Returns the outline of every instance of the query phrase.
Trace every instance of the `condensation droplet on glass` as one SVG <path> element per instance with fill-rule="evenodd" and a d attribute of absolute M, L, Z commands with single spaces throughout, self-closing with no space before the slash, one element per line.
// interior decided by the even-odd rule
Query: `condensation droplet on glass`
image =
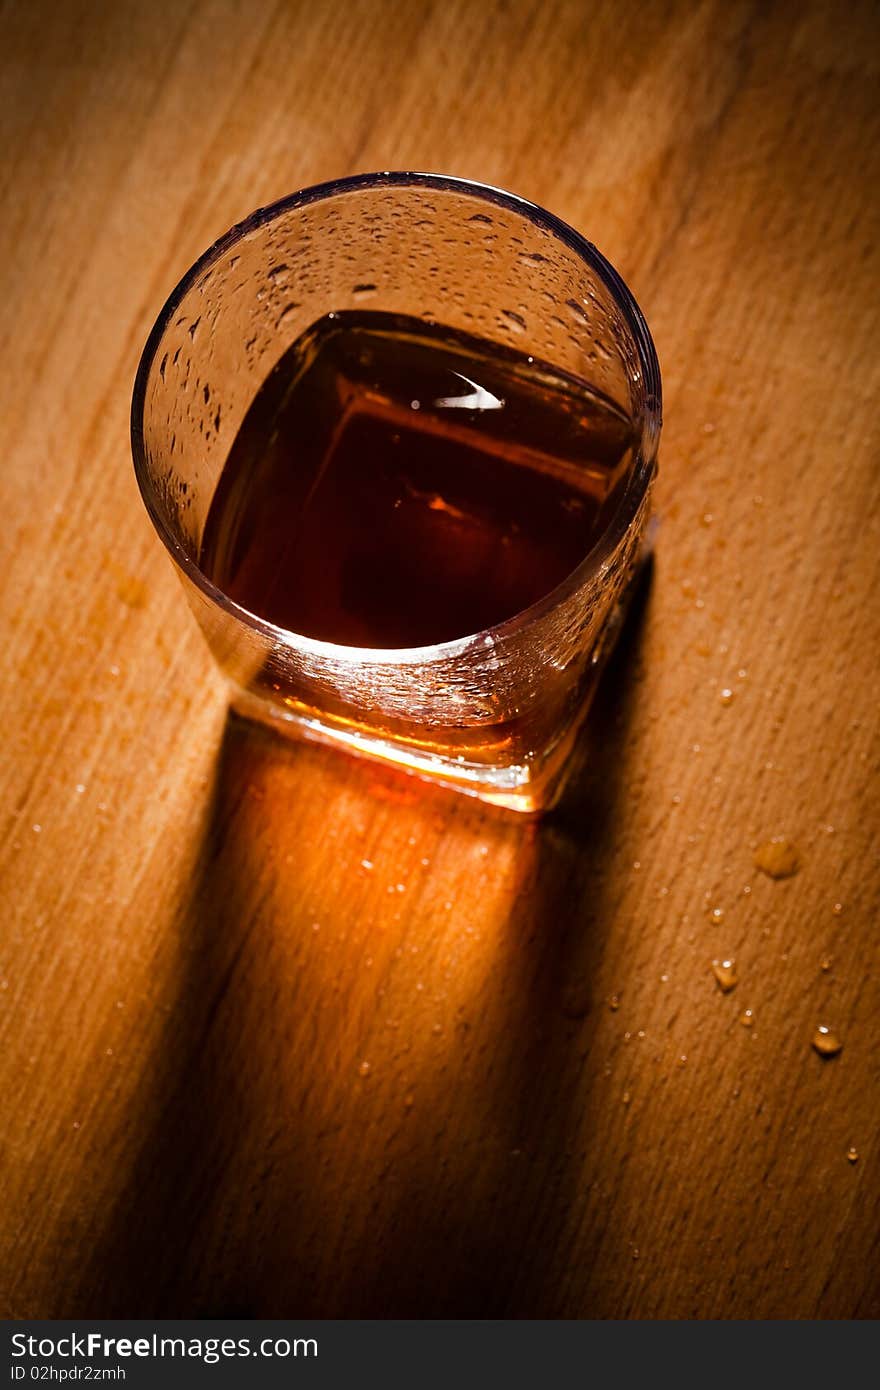
<path fill-rule="evenodd" d="M 842 1051 L 843 1043 L 826 1025 L 818 1025 L 812 1040 L 813 1049 L 823 1058 L 831 1058 L 836 1056 Z"/>
<path fill-rule="evenodd" d="M 711 911 L 711 916 L 714 922 L 718 923 L 723 920 L 724 915 L 724 911 L 720 906 L 716 906 Z"/>
<path fill-rule="evenodd" d="M 836 915 L 840 915 L 843 911 L 843 904 L 837 901 L 833 906 L 833 913 Z"/>
<path fill-rule="evenodd" d="M 734 698 L 734 693 L 731 688 L 724 687 L 720 693 L 720 701 L 723 706 L 729 706 L 732 702 Z"/>
<path fill-rule="evenodd" d="M 757 868 L 773 879 L 781 879 L 790 877 L 797 873 L 801 862 L 800 854 L 793 842 L 784 837 L 780 836 L 771 839 L 763 844 L 754 853 L 754 863 Z"/>
<path fill-rule="evenodd" d="M 713 959 L 712 964 L 712 970 L 719 988 L 725 993 L 731 991 L 738 984 L 738 976 L 736 972 L 736 962 L 732 957 L 723 959 Z"/>
<path fill-rule="evenodd" d="M 826 955 L 821 959 L 820 966 L 821 971 L 827 973 L 832 968 L 833 962 L 833 957 Z"/>
<path fill-rule="evenodd" d="M 857 1150 L 853 1145 L 848 1150 L 846 1156 L 850 1164 L 855 1164 L 859 1158 L 859 1154 Z"/>
<path fill-rule="evenodd" d="M 740 1017 L 740 1023 L 745 1027 L 752 1027 L 754 1022 L 754 1017 L 752 1009 L 746 1009 Z"/>

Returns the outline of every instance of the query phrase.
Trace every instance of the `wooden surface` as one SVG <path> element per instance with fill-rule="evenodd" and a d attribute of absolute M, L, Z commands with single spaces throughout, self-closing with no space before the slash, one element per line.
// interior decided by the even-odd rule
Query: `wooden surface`
<path fill-rule="evenodd" d="M 0 1303 L 8 1316 L 203 1314 L 356 1316 L 861 1317 L 880 1314 L 876 734 L 878 543 L 877 320 L 880 24 L 875 6 L 742 3 L 350 3 L 21 3 L 2 6 L 0 498 L 3 643 Z M 226 718 L 225 695 L 135 491 L 126 439 L 129 392 L 140 347 L 167 291 L 213 237 L 254 207 L 320 179 L 381 167 L 424 167 L 499 183 L 545 204 L 586 232 L 624 273 L 651 322 L 665 378 L 660 540 L 652 591 L 612 668 L 590 723 L 591 763 L 564 812 L 535 827 L 329 752 L 287 745 Z M 776 883 L 753 869 L 754 846 L 777 834 L 797 841 L 801 872 Z M 823 1063 L 809 1042 L 823 1022 L 840 1031 L 843 1053 Z M 722 995 L 709 962 L 735 955 L 740 984 Z"/>

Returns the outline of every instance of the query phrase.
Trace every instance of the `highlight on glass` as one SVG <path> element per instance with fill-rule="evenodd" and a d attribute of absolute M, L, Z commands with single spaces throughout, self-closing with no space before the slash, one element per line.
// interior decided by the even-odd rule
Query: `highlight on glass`
<path fill-rule="evenodd" d="M 506 192 L 446 176 L 382 172 L 307 189 L 255 213 L 220 239 L 184 276 L 158 317 L 139 364 L 132 406 L 132 450 L 140 492 L 240 712 L 292 734 L 330 741 L 515 810 L 537 812 L 552 806 L 644 550 L 661 422 L 659 367 L 645 320 L 619 275 L 589 242 L 552 214 Z"/>

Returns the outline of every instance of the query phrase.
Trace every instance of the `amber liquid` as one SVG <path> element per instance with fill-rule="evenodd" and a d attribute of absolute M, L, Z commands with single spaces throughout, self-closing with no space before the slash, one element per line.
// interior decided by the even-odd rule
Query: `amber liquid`
<path fill-rule="evenodd" d="M 327 315 L 294 343 L 271 371 L 246 415 L 229 455 L 207 517 L 200 560 L 203 571 L 239 604 L 261 617 L 302 636 L 364 648 L 420 647 L 478 633 L 522 612 L 558 586 L 584 558 L 602 529 L 632 457 L 633 423 L 609 401 L 523 355 L 411 319 L 369 311 Z"/>

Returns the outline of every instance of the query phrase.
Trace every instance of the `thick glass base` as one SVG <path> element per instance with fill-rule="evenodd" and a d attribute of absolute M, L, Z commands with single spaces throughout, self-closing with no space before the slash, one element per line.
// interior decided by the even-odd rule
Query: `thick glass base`
<path fill-rule="evenodd" d="M 545 757 L 528 764 L 495 766 L 469 761 L 462 755 L 446 758 L 377 736 L 374 732 L 335 726 L 331 720 L 290 712 L 285 707 L 253 692 L 233 687 L 231 704 L 236 713 L 273 729 L 289 738 L 320 742 L 364 758 L 394 766 L 410 774 L 506 809 L 533 816 L 550 809 L 557 799 L 562 786 L 564 765 L 585 711 Z"/>

